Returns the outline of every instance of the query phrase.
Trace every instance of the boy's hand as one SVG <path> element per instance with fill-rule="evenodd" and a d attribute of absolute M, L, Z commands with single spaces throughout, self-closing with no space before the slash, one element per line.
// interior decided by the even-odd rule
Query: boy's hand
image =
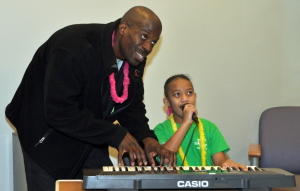
<path fill-rule="evenodd" d="M 198 115 L 198 112 L 194 105 L 193 105 L 189 103 L 188 103 L 184 105 L 183 110 L 183 120 L 182 124 L 185 124 L 186 122 L 187 126 L 189 126 L 195 122 L 193 120 L 192 117 L 194 113 L 197 115 Z"/>
<path fill-rule="evenodd" d="M 245 170 L 246 171 L 248 171 L 247 167 L 241 164 L 235 162 L 229 159 L 225 160 L 221 165 L 221 168 L 224 169 L 226 169 L 228 167 L 234 167 L 238 169 L 241 168 Z"/>

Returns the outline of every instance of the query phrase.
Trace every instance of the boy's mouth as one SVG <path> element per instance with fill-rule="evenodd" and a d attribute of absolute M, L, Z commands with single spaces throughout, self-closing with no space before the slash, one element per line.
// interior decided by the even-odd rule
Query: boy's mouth
<path fill-rule="evenodd" d="M 180 107 L 182 110 L 183 112 L 185 105 L 189 104 L 187 103 L 186 103 L 180 106 Z"/>

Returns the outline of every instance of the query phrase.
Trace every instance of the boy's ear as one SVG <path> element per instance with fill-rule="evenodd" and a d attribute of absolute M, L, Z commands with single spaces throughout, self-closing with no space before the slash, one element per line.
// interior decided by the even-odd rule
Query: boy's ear
<path fill-rule="evenodd" d="M 171 105 L 170 104 L 167 98 L 165 96 L 163 99 L 164 106 L 165 104 L 167 107 Z"/>

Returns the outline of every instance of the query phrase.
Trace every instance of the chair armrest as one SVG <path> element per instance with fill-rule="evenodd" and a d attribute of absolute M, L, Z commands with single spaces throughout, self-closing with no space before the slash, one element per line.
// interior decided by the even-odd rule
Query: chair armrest
<path fill-rule="evenodd" d="M 57 180 L 56 183 L 55 191 L 84 191 L 86 190 L 82 188 L 82 184 L 83 180 L 79 179 L 71 179 L 73 180 L 69 179 L 71 180 Z"/>
<path fill-rule="evenodd" d="M 261 145 L 259 144 L 251 144 L 249 145 L 249 149 L 248 156 L 251 157 L 256 157 L 260 158 L 261 156 Z"/>

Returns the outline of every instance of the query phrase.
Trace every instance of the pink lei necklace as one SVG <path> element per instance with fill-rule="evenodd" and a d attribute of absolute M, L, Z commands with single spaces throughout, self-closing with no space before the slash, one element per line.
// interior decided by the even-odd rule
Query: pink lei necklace
<path fill-rule="evenodd" d="M 111 96 L 114 102 L 119 103 L 123 103 L 128 97 L 128 87 L 130 83 L 130 80 L 128 76 L 129 72 L 129 65 L 127 61 L 126 60 L 123 70 L 124 75 L 123 86 L 123 94 L 120 98 L 117 94 L 116 91 L 116 82 L 114 77 L 114 73 L 112 73 L 109 77 L 110 84 L 110 88 Z M 114 46 L 114 40 L 115 30 L 112 35 L 112 46 Z"/>

